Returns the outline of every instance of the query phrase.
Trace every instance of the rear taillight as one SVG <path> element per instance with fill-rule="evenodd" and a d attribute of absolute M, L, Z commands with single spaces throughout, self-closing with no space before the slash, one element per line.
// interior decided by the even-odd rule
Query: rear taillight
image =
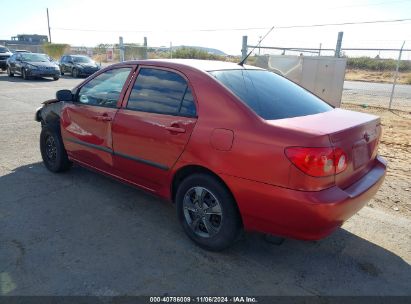
<path fill-rule="evenodd" d="M 287 157 L 295 166 L 308 175 L 316 177 L 323 177 L 337 174 L 345 170 L 347 166 L 347 156 L 343 150 L 339 148 L 324 147 L 322 148 L 314 147 L 316 148 L 300 147 L 290 147 L 285 149 L 285 153 Z"/>

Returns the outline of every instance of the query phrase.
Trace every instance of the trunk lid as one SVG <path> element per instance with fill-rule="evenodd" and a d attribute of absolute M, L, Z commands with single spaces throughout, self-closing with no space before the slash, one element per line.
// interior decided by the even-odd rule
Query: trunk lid
<path fill-rule="evenodd" d="M 347 168 L 342 172 L 335 176 L 335 184 L 344 189 L 361 178 L 372 168 L 377 152 L 378 143 L 381 136 L 381 127 L 379 117 L 373 115 L 357 112 L 340 109 L 333 109 L 333 110 L 317 114 L 297 117 L 284 119 L 266 121 L 271 125 L 294 130 L 304 133 L 311 137 L 328 135 L 330 142 L 330 146 L 343 149 L 347 156 Z M 317 146 L 313 139 L 313 147 Z"/>

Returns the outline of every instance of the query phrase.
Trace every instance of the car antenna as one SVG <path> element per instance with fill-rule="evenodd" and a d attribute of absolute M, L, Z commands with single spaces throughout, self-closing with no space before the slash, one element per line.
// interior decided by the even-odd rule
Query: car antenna
<path fill-rule="evenodd" d="M 239 64 L 238 62 L 238 65 L 243 66 L 243 65 L 247 59 L 251 54 L 261 43 L 271 32 L 274 28 L 274 25 L 266 34 L 262 39 L 260 39 L 259 43 L 255 46 L 254 47 L 246 56 L 244 59 L 243 58 Z"/>

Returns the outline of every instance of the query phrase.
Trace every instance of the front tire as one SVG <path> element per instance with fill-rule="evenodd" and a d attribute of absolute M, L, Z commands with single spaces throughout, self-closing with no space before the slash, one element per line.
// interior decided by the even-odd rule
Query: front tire
<path fill-rule="evenodd" d="M 55 173 L 66 171 L 70 168 L 72 164 L 69 160 L 58 128 L 56 127 L 53 128 L 45 125 L 42 129 L 40 136 L 40 148 L 43 162 L 47 169 Z"/>
<path fill-rule="evenodd" d="M 239 212 L 236 204 L 231 194 L 223 184 L 213 176 L 206 174 L 193 174 L 182 181 L 176 193 L 176 200 L 178 217 L 185 232 L 196 244 L 205 249 L 215 251 L 220 251 L 232 245 L 239 235 L 241 231 L 242 225 Z"/>
<path fill-rule="evenodd" d="M 7 67 L 7 75 L 10 77 L 14 77 L 14 73 L 11 72 L 11 68 L 9 67 Z"/>
<path fill-rule="evenodd" d="M 72 77 L 74 78 L 78 78 L 79 74 L 78 76 L 78 70 L 75 68 L 73 68 L 72 73 Z"/>
<path fill-rule="evenodd" d="M 54 82 L 55 81 L 59 80 L 60 77 L 54 76 L 56 77 L 53 77 Z"/>
<path fill-rule="evenodd" d="M 28 80 L 28 78 L 27 74 L 26 69 L 23 68 L 22 71 L 22 77 L 24 80 Z"/>

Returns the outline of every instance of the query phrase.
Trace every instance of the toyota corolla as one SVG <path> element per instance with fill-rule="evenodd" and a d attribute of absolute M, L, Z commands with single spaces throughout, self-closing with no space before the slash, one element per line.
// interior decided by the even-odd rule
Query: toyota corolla
<path fill-rule="evenodd" d="M 365 205 L 382 184 L 386 170 L 386 162 L 376 153 L 381 134 L 380 118 L 372 115 L 334 108 L 296 84 L 274 73 L 255 67 L 224 62 L 193 60 L 143 60 L 116 64 L 99 71 L 71 90 L 58 90 L 56 99 L 47 101 L 36 113 L 36 120 L 41 122 L 40 149 L 45 166 L 52 172 L 66 171 L 74 163 L 102 173 L 143 189 L 175 203 L 178 217 L 186 234 L 201 247 L 212 250 L 221 250 L 232 244 L 243 229 L 257 231 L 284 237 L 311 240 L 320 239 L 330 234 Z"/>

